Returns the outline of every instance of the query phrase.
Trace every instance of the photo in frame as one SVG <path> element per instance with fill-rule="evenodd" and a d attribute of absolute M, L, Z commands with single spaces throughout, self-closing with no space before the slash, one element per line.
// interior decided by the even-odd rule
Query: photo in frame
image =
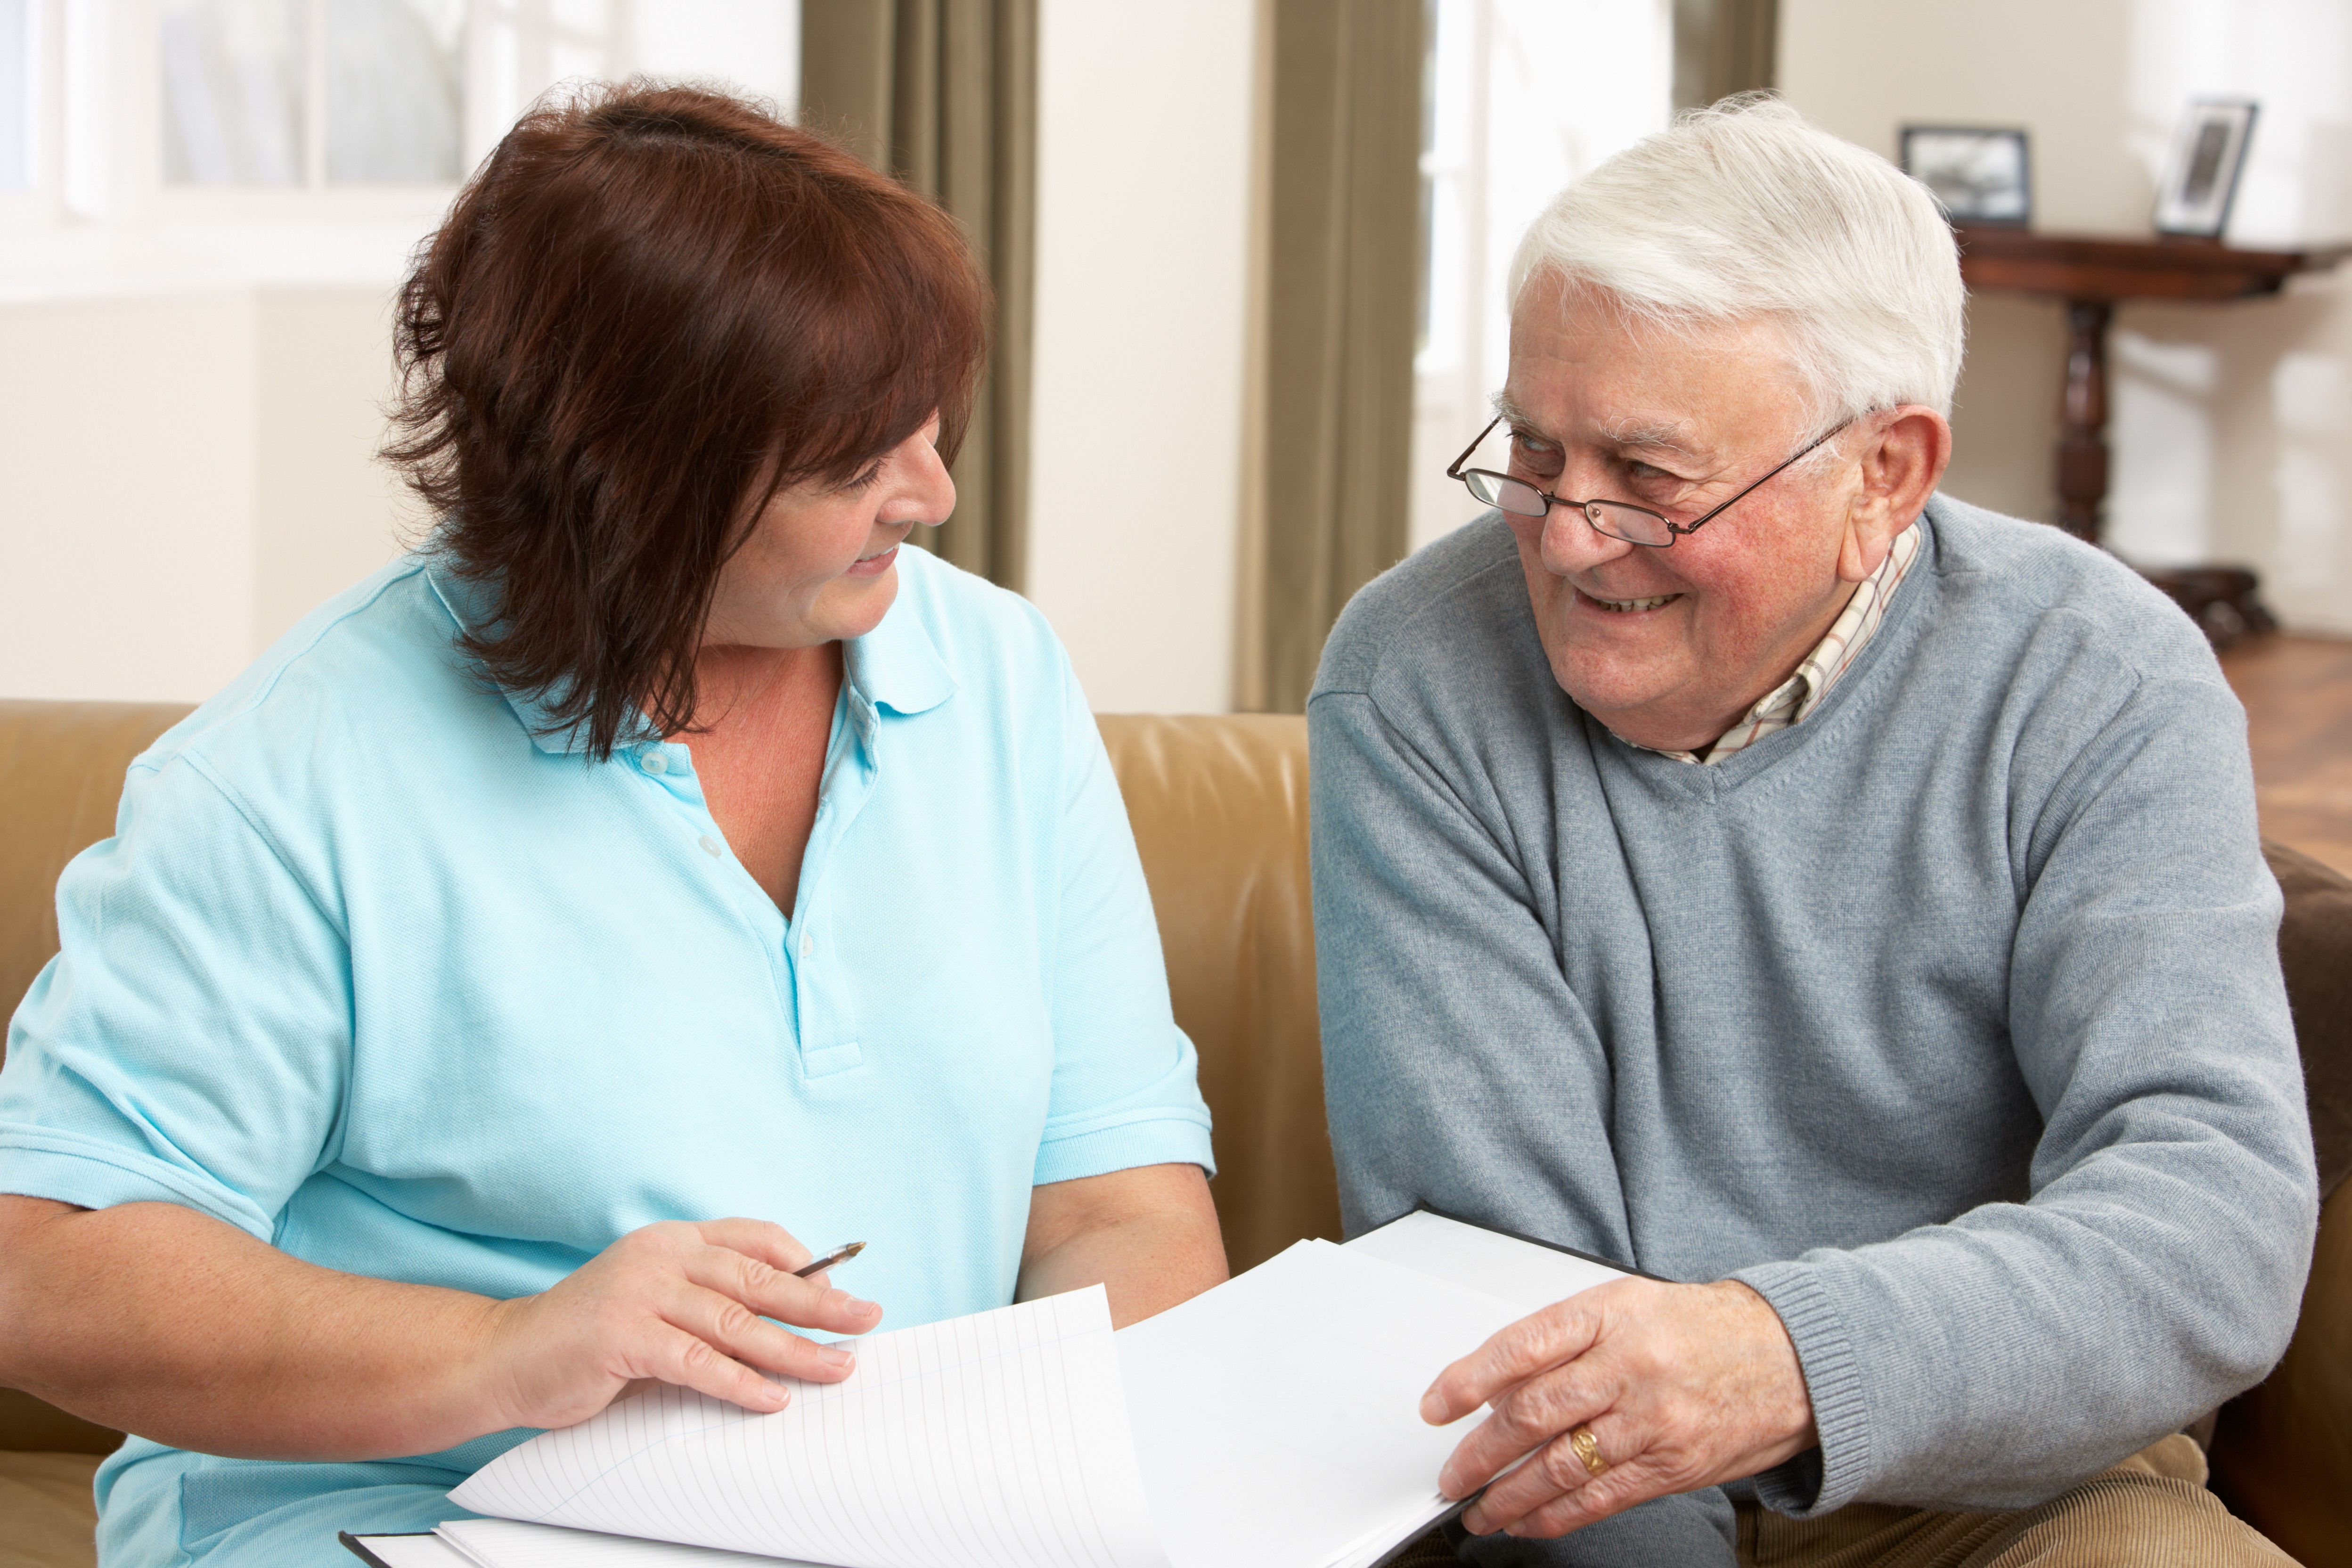
<path fill-rule="evenodd" d="M 2184 113 L 2158 191 L 2154 226 L 2159 234 L 2219 239 L 2222 236 L 2244 163 L 2258 107 L 2250 100 L 2194 100 Z"/>
<path fill-rule="evenodd" d="M 1901 165 L 1905 173 L 1927 184 L 1954 224 L 2023 226 L 2031 223 L 2032 208 L 2028 137 L 2023 130 L 1916 125 L 1900 129 Z"/>

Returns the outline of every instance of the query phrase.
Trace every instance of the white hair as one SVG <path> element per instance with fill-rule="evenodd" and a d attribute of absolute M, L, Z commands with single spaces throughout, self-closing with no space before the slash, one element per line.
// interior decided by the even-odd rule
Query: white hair
<path fill-rule="evenodd" d="M 1875 155 L 1811 125 L 1792 108 L 1769 96 L 1745 95 L 1685 115 L 1672 127 L 1612 157 L 1561 193 L 1528 229 L 1513 259 L 1508 295 L 1515 312 L 1531 279 L 1604 291 L 1636 321 L 1678 330 L 1698 325 L 1769 319 L 1785 331 L 1812 431 L 1898 403 L 1923 405 L 1948 416 L 1964 349 L 1964 294 L 1953 234 L 1928 188 Z"/>

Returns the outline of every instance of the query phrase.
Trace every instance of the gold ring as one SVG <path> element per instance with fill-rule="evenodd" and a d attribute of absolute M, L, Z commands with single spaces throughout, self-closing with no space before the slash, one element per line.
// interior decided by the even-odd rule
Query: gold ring
<path fill-rule="evenodd" d="M 1596 1438 L 1588 1426 L 1579 1424 L 1567 1434 L 1569 1443 L 1590 1474 L 1597 1479 L 1611 1468 L 1601 1455 Z"/>

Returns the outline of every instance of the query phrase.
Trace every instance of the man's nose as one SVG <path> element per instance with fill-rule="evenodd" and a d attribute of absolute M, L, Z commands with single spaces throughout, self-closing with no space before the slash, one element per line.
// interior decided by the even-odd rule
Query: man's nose
<path fill-rule="evenodd" d="M 1547 512 L 1539 540 L 1539 555 L 1546 569 L 1556 575 L 1566 575 L 1591 569 L 1640 548 L 1631 542 L 1604 534 L 1591 525 L 1581 507 L 1556 503 Z"/>

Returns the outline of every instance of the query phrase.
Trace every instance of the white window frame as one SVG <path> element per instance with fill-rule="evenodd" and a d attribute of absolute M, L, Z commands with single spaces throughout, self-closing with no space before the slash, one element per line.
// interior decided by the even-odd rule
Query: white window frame
<path fill-rule="evenodd" d="M 331 184 L 324 179 L 323 0 L 304 0 L 309 54 L 303 90 L 304 184 L 276 187 L 173 184 L 163 178 L 160 39 L 162 11 L 157 0 L 32 0 L 27 190 L 0 194 L 0 231 L 16 234 L 79 225 L 123 226 L 402 219 L 445 206 L 456 184 Z M 468 0 L 463 64 L 465 98 L 461 158 L 469 166 L 486 154 L 528 101 L 554 80 L 553 62 L 563 54 L 601 56 L 603 73 L 621 75 L 637 0 L 607 0 L 602 34 L 564 24 L 554 0 Z"/>

